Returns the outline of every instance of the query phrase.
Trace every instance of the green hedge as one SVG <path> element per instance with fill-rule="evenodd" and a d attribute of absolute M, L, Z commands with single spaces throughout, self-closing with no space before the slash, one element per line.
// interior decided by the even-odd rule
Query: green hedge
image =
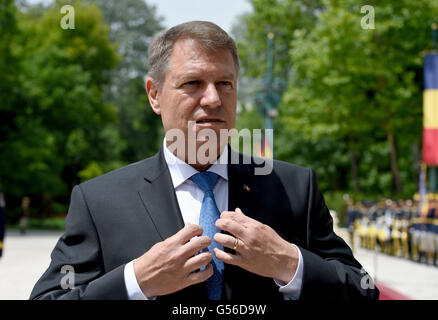
<path fill-rule="evenodd" d="M 28 221 L 26 230 L 57 230 L 64 231 L 65 229 L 65 219 L 63 218 L 30 218 Z M 13 224 L 8 226 L 8 229 L 19 229 L 19 224 L 17 223 L 18 224 Z"/>

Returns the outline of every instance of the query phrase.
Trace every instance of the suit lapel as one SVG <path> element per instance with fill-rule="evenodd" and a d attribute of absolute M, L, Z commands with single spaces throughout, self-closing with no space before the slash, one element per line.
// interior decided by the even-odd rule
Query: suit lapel
<path fill-rule="evenodd" d="M 229 197 L 228 210 L 233 212 L 236 208 L 240 208 L 245 215 L 254 218 L 257 216 L 256 210 L 259 197 L 258 196 L 259 192 L 258 187 L 254 182 L 254 169 L 253 164 L 247 164 L 243 162 L 243 156 L 239 153 L 239 161 L 236 165 L 230 160 L 233 159 L 232 154 L 237 157 L 236 152 L 230 148 L 228 163 L 229 191 Z"/>
<path fill-rule="evenodd" d="M 154 157 L 150 158 L 149 164 L 144 173 L 144 177 L 145 183 L 143 188 L 139 191 L 139 195 L 145 207 L 148 214 L 161 238 L 164 240 L 177 232 L 184 227 L 184 223 L 177 200 L 168 168 L 165 161 L 162 148 Z"/>

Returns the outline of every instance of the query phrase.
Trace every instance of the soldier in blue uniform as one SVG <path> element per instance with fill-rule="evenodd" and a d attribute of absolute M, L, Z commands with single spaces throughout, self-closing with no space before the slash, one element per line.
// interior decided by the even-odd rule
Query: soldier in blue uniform
<path fill-rule="evenodd" d="M 434 216 L 432 222 L 432 231 L 434 238 L 434 245 L 435 243 L 434 249 L 435 247 L 434 256 L 434 260 L 433 262 L 435 266 L 438 266 L 438 201 L 436 204 Z"/>
<path fill-rule="evenodd" d="M 438 237 L 438 200 L 436 195 L 431 195 L 431 200 L 429 203 L 429 210 L 426 218 L 427 220 L 427 235 L 430 245 L 430 250 L 428 259 L 431 264 L 437 265 Z"/>
<path fill-rule="evenodd" d="M 348 204 L 347 213 L 347 217 L 346 221 L 345 226 L 348 230 L 350 238 L 350 246 L 353 252 L 355 251 L 355 242 L 354 242 L 356 227 L 357 229 L 357 220 L 361 218 L 362 214 L 356 207 L 353 200 L 349 199 L 347 203 Z"/>
<path fill-rule="evenodd" d="M 408 230 L 410 234 L 411 242 L 411 259 L 420 263 L 422 254 L 421 239 L 422 220 L 421 215 L 421 208 L 418 199 L 415 199 L 415 203 L 410 221 L 410 226 Z"/>
<path fill-rule="evenodd" d="M 412 200 L 408 200 L 404 203 L 406 203 L 404 220 L 405 220 L 405 225 L 406 229 L 408 252 L 406 256 L 406 258 L 408 258 L 412 259 L 412 234 L 410 226 L 411 226 L 411 222 L 415 212 L 416 208 Z"/>

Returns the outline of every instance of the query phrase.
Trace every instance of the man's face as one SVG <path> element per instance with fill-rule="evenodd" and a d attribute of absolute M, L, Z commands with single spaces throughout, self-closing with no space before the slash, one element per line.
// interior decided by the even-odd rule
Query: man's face
<path fill-rule="evenodd" d="M 231 129 L 235 127 L 237 90 L 237 74 L 231 53 L 226 50 L 210 53 L 200 48 L 196 41 L 189 39 L 182 39 L 175 43 L 163 84 L 160 91 L 149 77 L 146 87 L 151 105 L 155 113 L 160 114 L 165 131 L 172 129 L 179 129 L 183 131 L 187 141 L 188 129 L 188 121 L 197 122 L 194 128 L 197 134 L 201 129 L 208 128 L 214 130 L 219 143 L 220 129 Z M 199 141 L 197 147 L 199 148 Z"/>

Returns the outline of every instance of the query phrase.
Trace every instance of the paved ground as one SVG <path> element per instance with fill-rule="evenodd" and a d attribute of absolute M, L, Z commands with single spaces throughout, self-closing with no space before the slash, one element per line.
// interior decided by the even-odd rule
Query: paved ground
<path fill-rule="evenodd" d="M 412 299 L 419 300 L 438 300 L 438 267 L 431 265 L 420 264 L 409 260 L 386 255 L 359 248 L 354 254 L 357 259 L 370 274 L 374 280 L 387 286 Z"/>
<path fill-rule="evenodd" d="M 28 299 L 33 286 L 48 266 L 50 262 L 50 254 L 58 239 L 61 234 L 60 232 L 40 231 L 30 231 L 24 237 L 15 231 L 8 231 L 5 240 L 5 247 L 4 254 L 0 261 L 0 300 L 11 299 Z M 380 254 L 376 254 L 368 250 L 357 249 L 355 255 L 367 271 L 379 282 L 413 299 L 438 299 L 438 267 L 425 265 L 398 258 Z M 337 230 L 338 234 L 345 236 L 344 230 Z"/>
<path fill-rule="evenodd" d="M 50 262 L 50 254 L 58 239 L 61 233 L 54 231 L 29 231 L 23 236 L 16 231 L 7 231 L 4 244 L 4 250 L 2 258 L 0 258 L 0 300 L 11 299 L 28 299 L 35 283 L 47 268 Z"/>
<path fill-rule="evenodd" d="M 372 276 L 375 281 L 395 290 L 401 294 L 415 300 L 438 300 L 438 267 L 431 265 L 422 264 L 405 259 L 375 252 L 360 247 L 355 250 L 354 255 L 368 273 Z M 349 243 L 348 233 L 343 229 L 335 231 Z M 357 247 L 360 242 L 358 237 L 355 242 Z"/>

